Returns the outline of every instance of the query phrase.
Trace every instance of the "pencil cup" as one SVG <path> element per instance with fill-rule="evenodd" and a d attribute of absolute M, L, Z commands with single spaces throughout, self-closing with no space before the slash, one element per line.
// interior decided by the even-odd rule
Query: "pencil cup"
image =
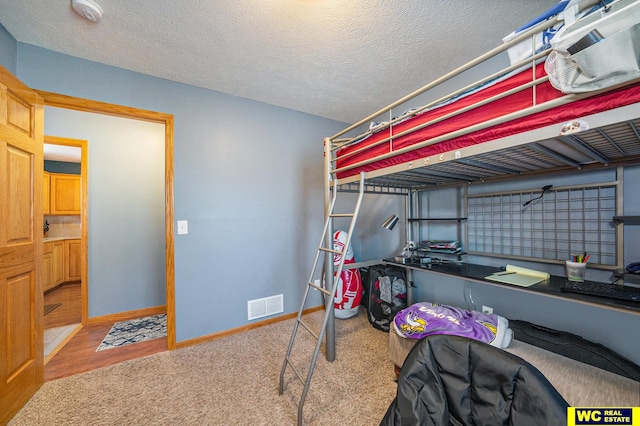
<path fill-rule="evenodd" d="M 575 281 L 580 282 L 584 281 L 586 268 L 586 263 L 582 263 L 569 261 L 566 261 L 566 265 L 567 277 L 569 281 Z"/>

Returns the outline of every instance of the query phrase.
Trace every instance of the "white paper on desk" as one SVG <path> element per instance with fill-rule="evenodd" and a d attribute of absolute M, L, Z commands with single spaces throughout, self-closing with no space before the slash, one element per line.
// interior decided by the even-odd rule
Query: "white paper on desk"
<path fill-rule="evenodd" d="M 495 273 L 486 277 L 484 279 L 510 284 L 526 287 L 528 287 L 543 281 L 549 279 L 550 275 L 546 272 L 533 270 L 512 265 L 507 265 L 504 272 L 503 271 Z"/>

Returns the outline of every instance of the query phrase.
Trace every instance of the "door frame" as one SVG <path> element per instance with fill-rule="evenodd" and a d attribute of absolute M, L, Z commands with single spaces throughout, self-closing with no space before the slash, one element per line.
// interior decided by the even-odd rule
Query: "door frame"
<path fill-rule="evenodd" d="M 86 99 L 33 89 L 43 100 L 45 106 L 62 108 L 85 112 L 103 114 L 132 119 L 159 123 L 165 125 L 165 266 L 167 333 L 168 350 L 176 349 L 175 306 L 175 276 L 174 253 L 174 208 L 173 203 L 174 195 L 174 157 L 173 153 L 174 139 L 174 122 L 173 115 Z M 88 290 L 85 285 L 83 289 L 83 324 L 88 323 Z M 82 277 L 83 281 L 87 278 L 88 264 L 85 258 L 83 265 Z M 86 244 L 86 228 L 83 217 L 82 231 L 83 235 L 83 244 Z M 84 196 L 83 204 L 87 201 Z M 89 253 L 85 249 L 85 256 Z"/>

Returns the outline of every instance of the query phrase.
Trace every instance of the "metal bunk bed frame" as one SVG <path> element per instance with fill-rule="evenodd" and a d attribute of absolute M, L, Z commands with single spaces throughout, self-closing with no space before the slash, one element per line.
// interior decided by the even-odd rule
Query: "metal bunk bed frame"
<path fill-rule="evenodd" d="M 357 192 L 359 174 L 341 178 L 337 189 L 333 186 L 338 174 L 345 171 L 449 139 L 510 121 L 616 89 L 612 87 L 595 92 L 569 94 L 542 104 L 536 104 L 535 86 L 549 80 L 548 76 L 535 76 L 535 64 L 550 54 L 551 48 L 535 54 L 535 35 L 557 24 L 560 19 L 559 15 L 526 30 L 512 39 L 389 105 L 377 111 L 330 137 L 324 139 L 325 206 L 329 205 L 332 191 Z M 464 186 L 478 182 L 486 182 L 590 170 L 606 167 L 640 164 L 640 103 L 593 115 L 589 118 L 591 129 L 577 134 L 558 136 L 558 125 L 538 129 L 386 167 L 365 173 L 365 191 L 376 193 L 404 193 L 410 196 L 413 192 L 448 186 Z M 415 127 L 407 131 L 393 135 L 393 125 L 405 118 L 389 119 L 388 129 L 392 135 L 381 140 L 375 144 L 389 143 L 391 152 L 340 168 L 336 167 L 338 149 L 357 143 L 358 137 L 345 137 L 386 113 L 392 114 L 393 110 L 418 96 L 529 39 L 532 41 L 532 53 L 530 57 L 434 101 L 417 110 L 419 112 L 501 75 L 531 64 L 532 74 L 531 81 L 500 95 Z M 531 90 L 533 106 L 526 109 L 427 140 L 403 149 L 393 150 L 393 139 L 480 106 L 493 100 L 523 90 Z M 579 162 L 545 146 L 545 141 L 562 142 L 590 158 L 590 162 Z M 326 359 L 331 361 L 335 360 L 335 332 L 331 320 L 326 331 Z M 578 5 L 580 11 L 598 4 L 599 0 L 585 0 Z M 333 276 L 333 263 L 327 260 L 324 270 L 325 276 Z M 629 85 L 638 82 L 639 78 L 624 84 Z"/>
<path fill-rule="evenodd" d="M 535 176 L 539 174 L 555 174 L 634 164 L 640 164 L 640 103 L 617 108 L 614 117 L 608 111 L 589 117 L 593 129 L 574 135 L 560 136 L 546 128 L 526 132 L 371 171 L 341 178 L 338 185 L 338 174 L 371 163 L 434 144 L 454 137 L 463 135 L 613 90 L 614 86 L 595 92 L 571 94 L 540 104 L 535 103 L 536 86 L 547 81 L 549 76 L 536 76 L 536 63 L 546 58 L 551 49 L 535 54 L 535 35 L 559 22 L 560 18 L 556 16 L 526 30 L 510 41 L 499 46 L 389 105 L 375 112 L 334 135 L 324 139 L 324 174 L 325 218 L 324 247 L 332 247 L 333 227 L 332 211 L 336 192 L 349 192 L 408 195 L 407 208 L 411 205 L 412 193 L 442 186 L 462 186 L 474 183 Z M 532 56 L 420 108 L 417 112 L 425 110 L 447 98 L 464 92 L 471 88 L 529 64 L 532 70 L 531 81 L 507 92 L 393 136 L 393 126 L 406 116 L 389 120 L 388 129 L 391 135 L 375 144 L 392 143 L 395 138 L 452 117 L 518 91 L 531 90 L 533 106 L 486 122 L 420 142 L 404 149 L 400 149 L 341 168 L 337 167 L 337 150 L 357 142 L 358 138 L 346 136 L 386 113 L 392 114 L 393 109 L 451 79 L 529 39 L 533 40 Z M 331 362 L 336 358 L 335 320 L 329 299 L 325 307 L 329 312 L 319 335 L 325 334 L 325 358 Z M 589 162 L 578 162 L 543 145 L 546 140 L 560 141 L 590 158 Z M 322 271 L 324 282 L 332 283 L 335 271 L 333 257 L 325 254 Z M 308 377 L 298 409 L 298 424 L 302 424 L 302 409 L 315 364 L 316 352 L 308 372 Z M 580 11 L 598 4 L 599 0 L 585 0 L 578 5 Z M 353 263 L 348 267 L 361 267 L 378 261 Z M 288 354 L 281 373 L 281 395 L 283 378 L 288 360 Z M 623 85 L 638 83 L 639 78 Z"/>
<path fill-rule="evenodd" d="M 600 124 L 594 119 L 592 129 L 577 135 L 559 136 L 541 131 L 531 131 L 421 159 L 379 169 L 367 173 L 367 184 L 384 187 L 399 187 L 409 189 L 427 188 L 431 186 L 453 185 L 553 172 L 557 173 L 598 167 L 638 163 L 640 155 L 637 142 L 640 138 L 640 114 L 637 106 L 616 110 L 616 119 L 606 118 Z M 537 105 L 535 86 L 548 81 L 549 76 L 537 77 L 533 65 L 531 81 L 499 95 L 397 134 L 393 134 L 393 126 L 405 116 L 390 120 L 388 128 L 392 135 L 364 148 L 354 151 L 341 158 L 346 158 L 372 146 L 389 143 L 391 152 L 340 168 L 336 167 L 337 151 L 356 142 L 358 137 L 343 137 L 397 107 L 485 61 L 505 52 L 511 47 L 530 38 L 556 24 L 560 18 L 555 17 L 523 32 L 512 40 L 482 55 L 466 64 L 352 125 L 325 140 L 325 189 L 331 190 L 331 183 L 337 174 L 362 166 L 477 131 L 613 90 L 615 87 L 585 93 L 571 94 Z M 393 150 L 393 139 L 434 124 L 522 90 L 531 90 L 533 106 L 460 130 L 429 139 L 405 148 Z M 417 110 L 419 112 L 483 83 L 528 64 L 534 65 L 550 53 L 551 49 L 541 52 L 432 102 Z M 591 158 L 595 163 L 580 163 L 545 147 L 543 141 L 552 139 L 560 141 L 580 151 Z M 341 185 L 356 182 L 359 178 L 357 174 L 351 177 L 341 177 Z M 580 11 L 600 2 L 588 0 L 580 3 Z"/>

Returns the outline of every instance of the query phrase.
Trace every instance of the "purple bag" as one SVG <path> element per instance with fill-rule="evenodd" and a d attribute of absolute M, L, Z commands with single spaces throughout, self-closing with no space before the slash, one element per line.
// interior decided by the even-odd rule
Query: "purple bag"
<path fill-rule="evenodd" d="M 502 348 L 508 347 L 513 333 L 508 327 L 508 319 L 495 314 L 484 314 L 480 312 L 467 310 L 451 306 L 424 302 L 414 304 L 398 312 L 394 319 L 394 329 L 402 337 L 414 339 L 420 339 L 429 335 L 438 334 L 444 334 L 461 336 L 477 340 Z"/>

